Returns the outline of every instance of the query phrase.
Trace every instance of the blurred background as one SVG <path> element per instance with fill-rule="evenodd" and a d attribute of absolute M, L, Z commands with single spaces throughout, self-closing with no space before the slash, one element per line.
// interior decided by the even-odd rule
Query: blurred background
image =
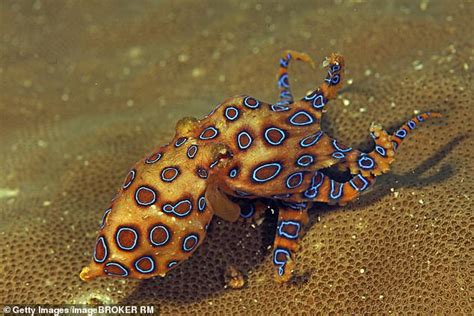
<path fill-rule="evenodd" d="M 472 126 L 474 50 L 473 1 L 187 1 L 2 1 L 0 8 L 0 303 L 32 303 L 150 304 L 163 314 L 313 314 L 317 312 L 340 314 L 384 313 L 472 314 L 473 240 L 472 202 L 474 187 Z M 276 219 L 271 215 L 259 226 L 213 220 L 206 242 L 197 253 L 167 276 L 146 281 L 103 279 L 84 284 L 77 275 L 90 258 L 101 215 L 133 163 L 172 138 L 176 121 L 183 116 L 203 117 L 228 96 L 247 94 L 271 103 L 277 101 L 276 75 L 279 59 L 285 48 L 306 52 L 319 64 L 332 52 L 339 52 L 346 57 L 346 85 L 325 116 L 322 127 L 345 144 L 368 148 L 368 129 L 372 120 L 393 128 L 420 111 L 442 111 L 444 118 L 420 128 L 401 148 L 391 174 L 381 177 L 375 189 L 356 203 L 343 207 L 317 206 L 311 213 L 311 223 L 298 256 L 294 279 L 281 287 L 274 282 L 270 253 Z M 296 97 L 319 85 L 325 74 L 319 66 L 315 71 L 304 64 L 293 63 L 290 67 L 290 78 Z M 245 274 L 246 286 L 240 290 L 225 288 L 224 271 L 228 265 L 235 265 Z"/>

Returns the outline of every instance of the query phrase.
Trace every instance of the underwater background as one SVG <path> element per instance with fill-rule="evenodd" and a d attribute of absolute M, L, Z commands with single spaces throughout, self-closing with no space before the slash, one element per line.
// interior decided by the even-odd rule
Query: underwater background
<path fill-rule="evenodd" d="M 317 312 L 341 314 L 384 313 L 473 314 L 473 135 L 474 3 L 470 1 L 176 1 L 0 1 L 0 304 L 67 303 L 154 305 L 161 314 L 313 314 Z M 369 148 L 368 128 L 373 120 L 391 129 L 421 111 L 440 111 L 445 117 L 422 126 L 402 147 L 391 172 L 379 178 L 376 187 L 358 201 L 344 207 L 316 206 L 310 213 L 310 224 L 297 259 L 295 278 L 282 286 L 274 282 L 271 249 L 276 219 L 271 213 L 261 225 L 229 223 L 214 217 L 205 242 L 192 257 L 166 276 L 145 281 L 102 278 L 86 284 L 79 279 L 80 268 L 89 262 L 101 216 L 132 164 L 172 138 L 176 121 L 184 116 L 203 117 L 225 98 L 243 93 L 271 103 L 278 99 L 276 76 L 279 58 L 286 48 L 306 52 L 320 64 L 332 52 L 339 52 L 346 58 L 346 83 L 338 98 L 329 104 L 322 128 L 349 146 Z M 301 96 L 322 82 L 325 71 L 294 62 L 289 69 L 295 96 Z M 246 286 L 238 291 L 225 287 L 224 272 L 229 264 L 237 267 L 245 274 Z"/>

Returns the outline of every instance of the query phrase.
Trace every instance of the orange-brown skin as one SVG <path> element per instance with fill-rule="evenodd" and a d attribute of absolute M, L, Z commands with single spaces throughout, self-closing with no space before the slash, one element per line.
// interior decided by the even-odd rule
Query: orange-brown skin
<path fill-rule="evenodd" d="M 307 220 L 307 211 L 315 201 L 343 205 L 355 199 L 373 183 L 377 175 L 387 172 L 394 159 L 395 150 L 408 133 L 420 122 L 430 117 L 429 113 L 415 117 L 391 136 L 377 125 L 370 127 L 376 146 L 374 150 L 366 154 L 343 145 L 320 130 L 320 122 L 323 110 L 329 100 L 334 98 L 343 81 L 344 61 L 341 55 L 333 54 L 327 60 L 328 76 L 319 88 L 299 101 L 293 101 L 288 81 L 287 68 L 291 58 L 313 63 L 306 54 L 288 51 L 280 61 L 279 81 L 281 100 L 276 105 L 268 104 L 248 96 L 240 96 L 227 99 L 204 119 L 185 118 L 178 122 L 174 139 L 137 163 L 128 174 L 120 191 L 105 214 L 95 245 L 93 261 L 80 274 L 81 279 L 90 280 L 102 275 L 123 276 L 142 279 L 164 275 L 191 255 L 204 240 L 207 227 L 214 214 L 232 222 L 240 218 L 255 218 L 270 204 L 280 211 L 273 257 L 277 281 L 284 282 L 291 277 L 300 238 Z M 340 183 L 325 175 L 320 170 L 334 165 L 348 169 L 354 176 L 349 182 Z"/>

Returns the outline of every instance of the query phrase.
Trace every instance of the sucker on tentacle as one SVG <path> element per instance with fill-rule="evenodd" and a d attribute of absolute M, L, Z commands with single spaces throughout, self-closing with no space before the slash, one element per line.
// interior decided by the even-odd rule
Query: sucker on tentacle
<path fill-rule="evenodd" d="M 171 143 L 158 148 L 134 165 L 128 173 L 118 194 L 103 215 L 91 263 L 80 272 L 80 279 L 87 281 L 104 275 L 142 279 L 165 275 L 193 254 L 205 238 L 208 226 L 214 214 L 228 221 L 247 221 L 260 219 L 269 205 L 278 210 L 278 220 L 272 257 L 277 281 L 285 282 L 291 278 L 300 241 L 308 221 L 307 212 L 315 202 L 344 205 L 356 199 L 373 185 L 376 177 L 388 171 L 403 140 L 421 123 L 432 117 L 440 117 L 440 113 L 428 112 L 415 116 L 391 135 L 374 123 L 369 129 L 375 143 L 373 151 L 365 153 L 344 145 L 321 130 L 320 121 L 329 101 L 335 98 L 342 85 L 344 77 L 344 58 L 338 54 L 331 54 L 326 60 L 327 76 L 319 87 L 299 100 L 294 102 L 287 71 L 291 59 L 304 61 L 315 67 L 309 55 L 287 50 L 280 60 L 278 76 L 280 99 L 276 104 L 268 104 L 250 96 L 237 96 L 224 101 L 206 117 L 200 120 L 188 117 L 181 119 L 176 126 L 176 133 Z M 350 170 L 352 177 L 345 182 L 338 182 L 321 170 L 332 166 Z"/>

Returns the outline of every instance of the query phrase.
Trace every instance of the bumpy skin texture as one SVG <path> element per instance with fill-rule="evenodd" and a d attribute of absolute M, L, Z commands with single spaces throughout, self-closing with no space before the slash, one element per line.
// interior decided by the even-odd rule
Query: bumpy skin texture
<path fill-rule="evenodd" d="M 280 60 L 279 78 L 280 100 L 275 104 L 268 104 L 249 96 L 239 96 L 225 100 L 203 120 L 185 118 L 178 122 L 174 139 L 168 145 L 159 148 L 136 164 L 129 172 L 121 188 L 104 215 L 96 242 L 92 261 L 80 274 L 81 279 L 88 280 L 104 275 L 143 279 L 155 276 L 163 276 L 191 255 L 204 240 L 209 223 L 214 214 L 231 221 L 255 217 L 269 204 L 279 211 L 273 254 L 276 281 L 285 282 L 291 278 L 299 242 L 308 219 L 307 211 L 314 202 L 343 205 L 356 199 L 375 182 L 375 177 L 388 171 L 399 145 L 416 126 L 431 117 L 439 117 L 439 113 L 423 113 L 413 118 L 391 135 L 375 124 L 369 128 L 375 143 L 374 149 L 366 153 L 345 146 L 322 131 L 320 127 L 321 118 L 329 100 L 334 99 L 342 85 L 344 73 L 344 61 L 341 55 L 332 53 L 326 61 L 327 76 L 319 88 L 295 102 L 291 93 L 287 71 L 290 60 L 295 59 L 314 64 L 308 55 L 288 50 Z M 346 182 L 338 182 L 324 171 L 331 166 L 350 171 L 351 176 Z"/>

